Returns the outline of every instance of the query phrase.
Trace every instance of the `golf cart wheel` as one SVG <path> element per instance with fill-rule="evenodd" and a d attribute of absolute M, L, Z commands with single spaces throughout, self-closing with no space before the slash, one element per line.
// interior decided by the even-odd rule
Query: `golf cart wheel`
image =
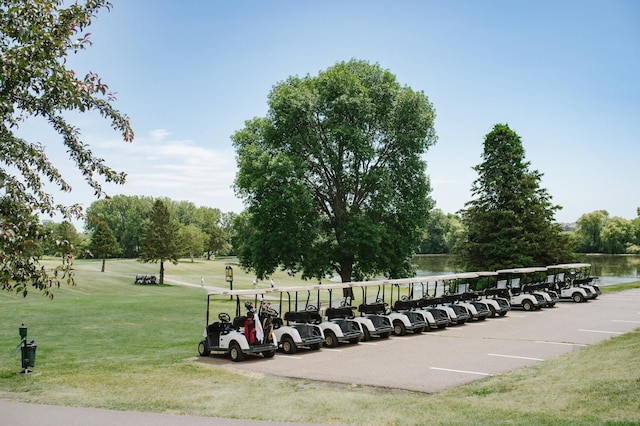
<path fill-rule="evenodd" d="M 401 320 L 396 320 L 393 325 L 394 329 L 394 334 L 401 336 L 407 335 L 406 334 L 406 328 L 404 324 Z"/>
<path fill-rule="evenodd" d="M 534 308 L 532 301 L 526 300 L 524 302 L 523 300 L 522 306 L 523 310 L 528 311 L 532 311 Z"/>
<path fill-rule="evenodd" d="M 504 317 L 507 313 L 506 311 L 503 311 L 498 314 L 500 317 Z"/>
<path fill-rule="evenodd" d="M 391 332 L 386 332 L 382 333 L 378 336 L 382 339 L 386 339 L 390 337 L 391 336 Z"/>
<path fill-rule="evenodd" d="M 494 306 L 492 305 L 488 305 L 490 312 L 489 316 L 490 318 L 494 318 L 496 315 L 496 310 Z"/>
<path fill-rule="evenodd" d="M 419 334 L 424 332 L 425 331 L 425 327 L 418 327 L 413 330 L 414 334 Z"/>
<path fill-rule="evenodd" d="M 352 344 L 357 344 L 359 343 L 361 339 L 360 337 L 355 337 L 357 338 L 353 338 L 348 341 Z"/>
<path fill-rule="evenodd" d="M 572 296 L 573 301 L 577 303 L 581 303 L 585 301 L 585 300 L 584 296 L 580 293 L 579 292 L 575 292 Z"/>
<path fill-rule="evenodd" d="M 309 346 L 310 350 L 319 350 L 321 347 L 321 343 L 314 343 Z"/>
<path fill-rule="evenodd" d="M 210 351 L 207 346 L 205 341 L 204 340 L 200 342 L 198 346 L 198 352 L 200 356 L 208 356 L 210 355 Z"/>
<path fill-rule="evenodd" d="M 276 352 L 275 350 L 270 350 L 272 351 L 263 351 L 262 354 L 264 358 L 273 358 L 275 356 Z"/>
<path fill-rule="evenodd" d="M 289 354 L 295 354 L 297 351 L 297 346 L 293 340 L 290 336 L 285 336 L 283 339 L 282 346 L 284 353 Z"/>
<path fill-rule="evenodd" d="M 328 330 L 324 332 L 325 338 L 325 346 L 330 347 L 334 347 L 338 346 L 338 342 L 337 338 L 333 332 L 329 330 Z"/>
<path fill-rule="evenodd" d="M 362 341 L 364 341 L 365 342 L 370 340 L 371 338 L 371 336 L 369 331 L 367 327 L 363 325 L 362 328 L 363 334 Z"/>
<path fill-rule="evenodd" d="M 245 355 L 242 351 L 239 344 L 236 342 L 232 342 L 230 345 L 229 351 L 230 357 L 233 362 L 239 362 L 244 360 L 245 356 Z"/>

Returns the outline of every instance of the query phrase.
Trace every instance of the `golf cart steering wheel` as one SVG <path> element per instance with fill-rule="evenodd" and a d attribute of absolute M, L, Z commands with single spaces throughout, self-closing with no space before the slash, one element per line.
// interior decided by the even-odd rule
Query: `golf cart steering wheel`
<path fill-rule="evenodd" d="M 306 310 L 312 312 L 317 312 L 318 310 L 319 309 L 315 306 L 313 305 L 307 305 Z"/>
<path fill-rule="evenodd" d="M 226 313 L 219 313 L 218 318 L 221 322 L 230 322 L 230 315 Z"/>

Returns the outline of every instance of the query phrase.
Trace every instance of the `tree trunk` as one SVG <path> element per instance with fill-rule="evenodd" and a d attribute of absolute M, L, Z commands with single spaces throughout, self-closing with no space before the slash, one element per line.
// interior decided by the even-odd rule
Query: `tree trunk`
<path fill-rule="evenodd" d="M 341 278 L 341 282 L 351 282 L 351 278 L 353 267 L 353 258 L 343 258 L 340 263 L 340 269 L 339 273 Z M 353 291 L 354 290 L 350 287 L 343 289 L 343 296 L 348 297 L 352 299 L 354 298 Z"/>
<path fill-rule="evenodd" d="M 162 285 L 164 284 L 164 263 L 162 259 L 160 262 L 160 271 L 159 284 Z"/>
<path fill-rule="evenodd" d="M 106 257 L 103 257 L 102 259 L 102 263 L 101 272 L 105 272 Z"/>

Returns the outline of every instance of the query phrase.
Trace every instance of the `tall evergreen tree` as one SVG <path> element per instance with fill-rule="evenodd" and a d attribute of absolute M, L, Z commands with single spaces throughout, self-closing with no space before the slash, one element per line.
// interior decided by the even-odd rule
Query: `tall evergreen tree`
<path fill-rule="evenodd" d="M 122 251 L 113 233 L 106 222 L 100 220 L 96 225 L 94 231 L 91 236 L 89 247 L 94 256 L 102 259 L 101 272 L 105 272 L 106 259 L 113 256 L 120 254 Z"/>
<path fill-rule="evenodd" d="M 177 264 L 181 249 L 178 232 L 179 224 L 171 219 L 169 212 L 163 201 L 158 199 L 153 206 L 149 222 L 145 228 L 141 242 L 141 262 L 160 262 L 160 273 L 159 284 L 164 284 L 164 262 L 167 261 Z"/>
<path fill-rule="evenodd" d="M 466 234 L 456 250 L 462 262 L 467 269 L 473 270 L 539 266 L 570 260 L 571 252 L 568 239 L 561 232 L 561 228 L 554 220 L 555 212 L 562 207 L 553 204 L 547 190 L 539 186 L 542 175 L 539 171 L 529 169 L 531 163 L 525 160 L 525 152 L 520 137 L 505 124 L 497 124 L 485 137 L 482 163 L 473 168 L 479 175 L 472 185 L 473 199 L 465 204 L 466 209 L 461 212 Z"/>

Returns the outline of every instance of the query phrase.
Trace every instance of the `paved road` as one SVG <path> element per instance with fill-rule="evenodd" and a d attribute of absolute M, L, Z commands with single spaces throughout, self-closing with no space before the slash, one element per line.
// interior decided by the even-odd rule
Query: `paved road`
<path fill-rule="evenodd" d="M 0 425 L 13 426 L 112 426 L 116 425 L 155 426 L 179 426 L 184 425 L 197 426 L 294 426 L 303 424 L 258 421 L 253 421 L 242 419 L 227 419 L 206 417 L 134 412 L 126 412 L 101 409 L 56 406 L 21 403 L 0 400 Z"/>
<path fill-rule="evenodd" d="M 436 392 L 529 365 L 595 343 L 640 327 L 640 289 L 602 296 L 597 299 L 585 303 L 559 302 L 556 307 L 532 312 L 513 310 L 501 318 L 494 318 L 416 335 L 394 336 L 385 340 L 374 340 L 356 345 L 343 345 L 334 349 L 324 348 L 319 351 L 300 351 L 294 355 L 277 354 L 273 359 L 254 358 L 240 363 L 233 363 L 228 358 L 218 355 L 196 359 L 200 362 L 212 363 L 227 368 L 288 377 L 397 388 L 423 392 Z"/>

